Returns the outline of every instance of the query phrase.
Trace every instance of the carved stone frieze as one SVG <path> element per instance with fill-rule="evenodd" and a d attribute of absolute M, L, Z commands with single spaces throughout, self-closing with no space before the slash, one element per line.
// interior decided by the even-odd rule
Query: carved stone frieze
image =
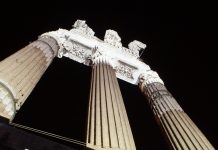
<path fill-rule="evenodd" d="M 104 41 L 101 40 L 94 36 L 94 31 L 82 20 L 77 20 L 73 26 L 74 28 L 70 30 L 60 29 L 56 31 L 49 32 L 42 35 L 41 36 L 51 37 L 56 40 L 59 46 L 58 55 L 56 55 L 60 58 L 63 56 L 67 57 L 73 60 L 86 65 L 90 65 L 98 63 L 107 63 L 111 65 L 116 71 L 117 77 L 128 82 L 132 84 L 138 84 L 140 79 L 142 78 L 147 82 L 145 83 L 152 82 L 162 82 L 158 75 L 153 74 L 149 72 L 151 68 L 139 59 L 139 51 L 147 46 L 141 42 L 135 40 L 129 43 L 128 48 L 122 46 L 121 39 L 117 32 L 113 30 L 107 30 L 105 34 Z"/>
<path fill-rule="evenodd" d="M 122 52 L 125 54 L 130 55 L 137 58 L 139 57 L 139 51 L 134 51 L 130 49 L 123 47 L 122 48 Z"/>
<path fill-rule="evenodd" d="M 62 55 L 66 57 L 68 57 L 72 59 L 81 62 L 79 63 L 83 63 L 87 62 L 86 59 L 90 59 L 91 51 L 90 49 L 86 48 L 86 47 L 81 45 L 81 44 L 68 40 L 69 41 L 65 41 L 63 44 L 64 48 L 62 52 Z"/>
<path fill-rule="evenodd" d="M 116 74 L 120 74 L 119 75 L 129 79 L 132 80 L 133 78 L 134 80 L 133 75 L 135 68 L 131 66 L 130 66 L 127 64 L 123 63 L 119 63 L 119 65 L 115 66 L 114 69 L 116 70 Z"/>
<path fill-rule="evenodd" d="M 82 59 L 86 58 L 85 57 L 85 54 L 84 56 L 86 49 L 80 45 L 73 42 L 66 41 L 63 45 L 65 47 L 66 51 L 67 51 L 72 54 Z"/>

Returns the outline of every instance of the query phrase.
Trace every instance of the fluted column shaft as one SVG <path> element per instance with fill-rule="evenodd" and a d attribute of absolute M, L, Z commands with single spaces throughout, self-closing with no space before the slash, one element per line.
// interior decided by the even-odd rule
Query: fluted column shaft
<path fill-rule="evenodd" d="M 180 150 L 188 149 L 195 150 L 193 149 L 202 150 L 214 150 L 214 148 L 203 134 L 189 117 L 182 109 L 173 97 L 168 91 L 162 83 L 154 82 L 155 83 L 150 83 L 148 84 L 142 83 L 139 85 L 142 92 L 146 97 L 152 109 L 156 119 L 159 125 L 163 131 L 170 145 L 171 149 Z"/>
<path fill-rule="evenodd" d="M 58 48 L 55 40 L 51 38 L 47 37 L 48 38 L 40 38 L 36 41 L 32 43 L 0 62 L 0 108 L 0 115 L 9 119 L 12 119 L 16 111 L 20 109 L 20 108 L 27 98 L 51 62 L 56 55 Z M 10 103 L 10 106 L 6 106 Z M 2 115 L 6 113 L 8 115 Z"/>
<path fill-rule="evenodd" d="M 93 66 L 91 85 L 89 104 L 88 120 L 87 133 L 87 147 L 97 150 L 103 149 L 108 150 L 136 150 L 135 146 L 132 133 L 123 101 L 119 87 L 115 72 L 111 66 L 107 63 L 98 63 Z"/>

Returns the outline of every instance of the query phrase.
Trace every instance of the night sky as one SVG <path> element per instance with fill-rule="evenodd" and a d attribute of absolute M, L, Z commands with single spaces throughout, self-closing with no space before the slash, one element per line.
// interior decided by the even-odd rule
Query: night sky
<path fill-rule="evenodd" d="M 216 12 L 210 4 L 171 3 L 167 3 L 162 4 L 157 1 L 143 3 L 135 1 L 131 2 L 107 1 L 99 3 L 95 2 L 75 1 L 62 1 L 34 1 L 24 2 L 17 4 L 9 2 L 0 6 L 6 10 L 0 9 L 1 24 L 0 22 L 1 44 L 0 59 L 3 59 L 17 51 L 32 41 L 36 40 L 39 35 L 45 32 L 55 30 L 59 28 L 70 29 L 77 19 L 86 20 L 88 25 L 95 31 L 95 35 L 101 39 L 103 39 L 106 29 L 111 29 L 116 30 L 121 38 L 123 46 L 127 47 L 128 43 L 134 40 L 138 40 L 146 44 L 147 48 L 140 58 L 153 69 L 159 73 L 166 86 L 184 110 L 192 119 L 214 146 L 218 148 L 218 117 L 217 70 L 218 72 L 217 54 L 218 48 L 217 43 L 218 28 Z M 67 58 L 55 58 L 53 62 L 40 81 L 15 118 L 13 122 L 83 141 L 85 141 L 87 112 L 91 72 L 91 68 L 75 62 Z M 119 80 L 121 90 L 128 114 L 137 149 L 140 150 L 148 149 L 149 150 L 168 149 L 160 130 L 155 122 L 153 115 L 146 101 L 137 86 L 131 85 L 123 81 Z M 73 144 L 68 143 L 49 138 L 50 139 L 67 145 L 72 147 L 81 148 Z"/>

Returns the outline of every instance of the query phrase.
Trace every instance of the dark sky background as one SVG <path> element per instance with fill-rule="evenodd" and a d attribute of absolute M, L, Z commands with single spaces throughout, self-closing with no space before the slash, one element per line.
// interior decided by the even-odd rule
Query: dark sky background
<path fill-rule="evenodd" d="M 34 1 L 15 3 L 11 1 L 1 5 L 0 14 L 1 51 L 0 56 L 1 60 L 25 46 L 30 42 L 36 40 L 38 35 L 48 31 L 56 30 L 59 28 L 70 29 L 77 19 L 82 19 L 86 20 L 88 25 L 95 31 L 97 37 L 103 39 L 105 31 L 108 29 L 116 30 L 122 39 L 123 45 L 127 47 L 128 43 L 134 40 L 139 40 L 148 45 L 141 58 L 154 70 L 157 71 L 168 89 L 187 113 L 216 148 L 218 145 L 218 124 L 217 122 L 218 118 L 217 73 L 218 69 L 217 60 L 217 52 L 218 48 L 217 44 L 218 34 L 217 14 L 212 4 L 198 3 L 165 3 L 163 4 L 158 1 L 147 2 L 131 1 L 133 2 L 103 1 L 99 3 L 91 1 L 62 1 Z M 75 62 L 67 58 L 55 58 L 53 62 L 40 81 L 15 118 L 14 122 L 61 135 L 82 141 L 85 141 L 87 113 L 91 68 Z M 168 149 L 163 137 L 155 121 L 151 111 L 145 99 L 140 92 L 137 86 L 131 85 L 123 81 L 119 80 L 120 86 L 128 114 L 137 149 L 139 150 L 148 149 Z M 69 143 L 57 141 L 73 147 L 80 147 Z"/>

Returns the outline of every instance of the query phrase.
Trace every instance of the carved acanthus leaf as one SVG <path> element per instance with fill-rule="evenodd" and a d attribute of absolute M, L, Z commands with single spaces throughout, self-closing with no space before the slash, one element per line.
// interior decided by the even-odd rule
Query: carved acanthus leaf
<path fill-rule="evenodd" d="M 148 84 L 158 82 L 164 84 L 164 83 L 159 76 L 158 73 L 152 70 L 148 70 L 150 71 L 145 71 L 147 72 L 143 73 L 139 76 L 139 83 L 142 84 L 143 83 Z"/>

